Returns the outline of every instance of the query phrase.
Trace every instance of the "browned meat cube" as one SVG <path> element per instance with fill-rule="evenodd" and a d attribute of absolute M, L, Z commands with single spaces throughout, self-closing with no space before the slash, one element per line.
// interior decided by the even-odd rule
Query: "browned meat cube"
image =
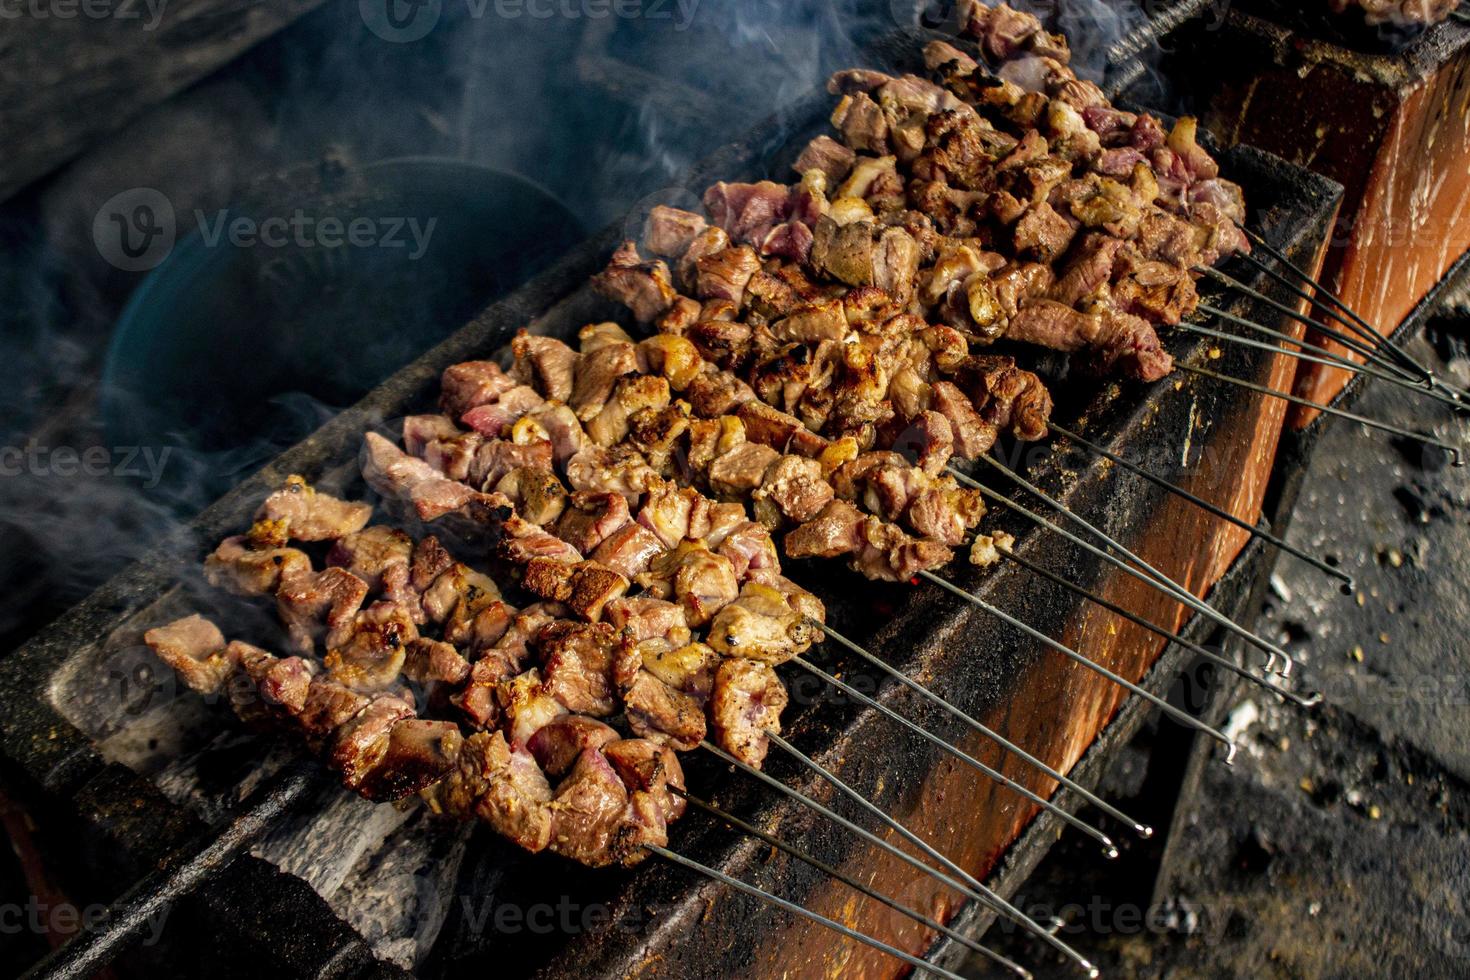
<path fill-rule="evenodd" d="M 627 501 L 621 494 L 609 492 L 577 491 L 570 496 L 570 508 L 565 511 L 553 529 L 556 535 L 573 546 L 580 554 L 590 554 L 606 539 L 631 521 Z"/>
<path fill-rule="evenodd" d="M 631 580 L 646 571 L 652 558 L 664 550 L 663 543 L 650 531 L 641 524 L 633 521 L 612 533 L 596 549 L 591 556 L 594 561 Z"/>
<path fill-rule="evenodd" d="M 335 679 L 354 690 L 365 691 L 381 690 L 395 681 L 403 665 L 409 643 L 418 638 L 418 632 L 404 607 L 391 602 L 379 601 L 367 609 L 357 613 L 351 624 L 336 632 L 327 639 L 331 648 L 324 659 L 324 664 Z"/>
<path fill-rule="evenodd" d="M 414 709 L 408 702 L 394 695 L 380 694 L 371 697 L 366 706 L 338 729 L 332 739 L 327 759 L 329 767 L 341 774 L 344 785 L 356 790 L 387 753 L 393 727 L 396 723 L 414 716 Z"/>
<path fill-rule="evenodd" d="M 585 749 L 597 749 L 620 738 L 616 730 L 601 722 L 583 715 L 572 714 L 561 717 L 544 726 L 529 739 L 527 747 L 543 770 L 551 777 L 560 777 L 570 770 Z"/>
<path fill-rule="evenodd" d="M 530 467 L 519 467 L 504 475 L 494 487 L 494 492 L 503 495 L 510 500 L 517 513 L 530 523 L 544 527 L 554 522 L 564 513 L 568 499 L 567 491 L 555 474 L 549 470 Z"/>
<path fill-rule="evenodd" d="M 522 384 L 508 390 L 492 402 L 478 406 L 466 412 L 461 418 L 461 422 L 487 439 L 499 439 L 521 418 L 545 405 L 545 398 L 532 387 Z"/>
<path fill-rule="evenodd" d="M 164 663 L 174 670 L 190 689 L 202 694 L 218 693 L 234 666 L 227 655 L 225 638 L 215 624 L 196 613 L 144 633 L 144 641 Z"/>
<path fill-rule="evenodd" d="M 772 668 L 766 664 L 738 657 L 725 659 L 717 670 L 709 711 L 716 742 L 722 749 L 748 765 L 759 768 L 769 749 L 769 733 L 780 733 L 780 714 L 788 702 L 787 692 Z"/>
<path fill-rule="evenodd" d="M 616 633 L 608 624 L 559 621 L 546 626 L 536 639 L 545 689 L 570 712 L 597 716 L 611 715 L 617 707 L 614 673 L 619 652 Z"/>
<path fill-rule="evenodd" d="M 369 504 L 343 501 L 314 489 L 301 476 L 292 474 L 286 481 L 285 485 L 266 499 L 257 513 L 257 519 L 286 521 L 291 539 L 302 541 L 318 541 L 335 539 L 363 528 L 371 516 L 372 508 Z"/>
<path fill-rule="evenodd" d="M 539 852 L 551 844 L 553 836 L 552 791 L 534 757 L 521 745 L 509 746 L 499 732 L 492 736 L 485 753 L 490 773 L 487 792 L 476 802 L 475 813 L 496 831 L 530 852 Z"/>
<path fill-rule="evenodd" d="M 520 383 L 534 387 L 545 398 L 567 403 L 572 397 L 574 373 L 579 355 L 566 344 L 555 338 L 530 334 L 522 329 L 512 341 L 511 346 L 515 358 L 511 373 Z"/>
<path fill-rule="evenodd" d="M 747 582 L 736 599 L 722 608 L 710 624 L 708 643 L 713 649 L 727 656 L 742 657 L 772 664 L 780 664 L 805 651 L 820 635 L 819 628 L 788 602 L 786 596 L 776 589 L 761 583 Z"/>
<path fill-rule="evenodd" d="M 429 444 L 438 440 L 452 439 L 464 433 L 453 419 L 445 414 L 408 416 L 403 420 L 402 440 L 405 451 L 413 456 L 422 457 Z"/>
<path fill-rule="evenodd" d="M 583 751 L 571 771 L 558 786 L 550 806 L 553 823 L 550 848 L 561 855 L 594 867 L 612 864 L 623 856 L 613 851 L 628 803 L 628 793 L 618 775 L 598 749 L 590 748 Z"/>
<path fill-rule="evenodd" d="M 494 401 L 516 384 L 494 361 L 468 361 L 447 367 L 441 377 L 441 405 L 446 415 L 457 420 L 471 409 Z"/>
<path fill-rule="evenodd" d="M 533 668 L 497 683 L 496 698 L 504 719 L 504 727 L 515 745 L 522 746 L 545 725 L 568 712 L 566 707 L 551 694 L 543 680 L 540 670 Z"/>
<path fill-rule="evenodd" d="M 632 241 L 625 241 L 614 253 L 605 269 L 592 278 L 593 288 L 601 295 L 625 305 L 640 322 L 650 322 L 663 313 L 673 304 L 676 294 L 667 265 L 660 260 L 644 262 Z"/>
<path fill-rule="evenodd" d="M 646 223 L 644 241 L 649 250 L 655 254 L 669 258 L 677 258 L 683 255 L 693 240 L 707 226 L 704 217 L 692 212 L 664 205 L 656 205 L 650 211 Z"/>
<path fill-rule="evenodd" d="M 328 631 L 336 632 L 352 621 L 369 592 L 369 584 L 343 568 L 331 567 L 319 572 L 304 571 L 283 578 L 276 594 L 277 611 L 295 647 L 306 652 L 312 651 L 318 638 Z"/>
<path fill-rule="evenodd" d="M 706 735 L 706 723 L 700 702 L 692 696 L 675 689 L 647 670 L 638 670 L 632 683 L 623 691 L 624 708 L 629 727 L 637 734 L 653 741 L 686 751 L 696 748 Z"/>
<path fill-rule="evenodd" d="M 439 781 L 453 768 L 463 741 L 454 722 L 412 718 L 398 721 L 390 730 L 386 748 L 381 758 L 358 782 L 357 791 L 367 799 L 377 801 L 401 800 Z"/>
<path fill-rule="evenodd" d="M 686 804 L 682 797 L 670 791 L 670 787 L 682 790 L 685 786 L 684 774 L 675 752 L 665 746 L 643 739 L 621 739 L 601 747 L 604 755 L 629 791 L 653 793 L 666 822 L 674 820 L 683 814 Z"/>
<path fill-rule="evenodd" d="M 788 520 L 797 523 L 814 518 L 834 497 L 833 489 L 824 477 L 821 465 L 816 460 L 796 455 L 784 455 L 771 464 L 762 479 L 761 485 L 751 494 L 759 517 L 761 510 L 761 502 L 768 501 Z"/>
<path fill-rule="evenodd" d="M 268 595 L 275 592 L 284 577 L 312 570 L 310 558 L 303 552 L 293 548 L 251 549 L 245 536 L 233 536 L 223 540 L 214 552 L 206 558 L 204 565 L 205 578 L 213 586 L 246 596 Z"/>

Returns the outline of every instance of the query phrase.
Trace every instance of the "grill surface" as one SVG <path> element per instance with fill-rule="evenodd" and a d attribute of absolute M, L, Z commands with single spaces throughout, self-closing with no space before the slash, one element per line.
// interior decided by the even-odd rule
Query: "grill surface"
<path fill-rule="evenodd" d="M 576 248 L 558 265 L 480 316 L 200 515 L 191 549 L 157 556 L 125 572 L 0 666 L 1 736 L 6 753 L 49 792 L 75 800 L 79 814 L 125 845 L 116 873 L 133 874 L 231 801 L 267 746 L 255 740 L 210 757 L 192 807 L 178 807 L 149 776 L 180 751 L 207 742 L 227 727 L 222 714 L 183 697 L 137 646 L 141 630 L 205 597 L 190 583 L 195 563 L 218 539 L 245 524 L 261 497 L 291 472 L 353 490 L 359 435 L 432 401 L 443 366 L 495 350 L 521 326 L 564 336 L 611 311 L 584 286 L 614 243 L 610 233 Z M 608 919 L 570 942 L 556 930 L 496 930 L 494 921 L 453 910 L 426 973 L 515 966 L 552 975 L 770 975 L 813 968 L 839 949 L 854 975 L 891 973 L 892 965 L 787 923 L 767 908 L 692 881 L 678 869 L 648 865 L 634 872 L 592 871 L 522 854 L 482 830 L 474 836 L 456 888 L 465 912 L 574 904 L 606 911 Z M 839 568 L 793 565 L 792 576 L 827 600 L 834 624 L 991 725 L 1064 769 L 1079 758 L 1124 702 L 1116 689 L 1027 645 L 971 608 L 924 590 L 874 586 Z M 947 756 L 900 738 L 873 711 L 859 712 L 810 695 L 818 689 L 796 685 L 787 720 L 795 742 L 977 873 L 993 873 L 1002 892 L 1012 889 L 1056 831 L 1054 821 L 953 766 Z M 1193 445 L 1214 452 L 1213 462 L 1180 481 L 1207 498 L 1236 500 L 1240 473 L 1269 467 L 1280 413 L 1261 410 L 1260 397 L 1185 380 L 1148 387 L 1067 383 L 1057 416 L 1113 450 L 1160 472 L 1179 470 L 1177 438 L 1192 426 Z M 305 883 L 254 859 L 238 862 L 199 896 L 215 943 L 268 944 L 276 968 L 291 975 L 385 970 Z M 1224 574 L 1242 543 L 1152 487 L 1053 458 L 1026 467 L 1036 481 L 1201 592 Z M 1312 266 L 1337 202 L 1337 186 L 1246 148 L 1224 153 L 1224 171 L 1245 186 L 1254 222 L 1300 263 Z M 1109 666 L 1135 679 L 1146 675 L 1161 650 L 1127 628 L 1099 647 L 1108 620 L 1081 614 L 1072 596 L 1036 585 L 1009 567 L 959 578 L 999 606 L 1023 612 L 1031 624 L 1092 654 L 1106 647 Z M 932 898 L 793 809 L 771 803 L 702 758 L 688 759 L 690 787 L 803 842 L 804 848 L 840 866 L 878 873 L 878 886 L 920 905 Z M 775 860 L 691 813 L 674 832 L 677 849 L 836 915 L 855 911 L 817 875 Z M 830 100 L 822 94 L 709 159 L 687 183 L 697 189 L 715 178 L 779 175 L 806 137 L 822 129 Z M 1158 598 L 1109 577 L 1062 545 L 1033 532 L 1018 534 L 1020 552 L 1167 626 L 1182 618 Z M 1034 789 L 1051 790 L 1031 770 L 1008 761 L 905 700 L 903 710 Z M 1290 376 L 1284 360 L 1227 348 L 1216 366 L 1256 381 Z M 1093 779 L 1111 748 L 1143 713 L 1135 699 L 1078 772 Z M 926 937 L 857 907 L 867 931 L 918 950 L 928 945 Z M 876 46 L 876 66 L 908 66 L 919 51 L 917 36 L 905 33 Z M 1220 591 L 1237 597 L 1248 591 L 1259 552 L 1248 548 Z M 138 738 L 140 719 L 180 735 L 181 743 L 153 745 Z M 1215 303 L 1271 323 L 1266 311 L 1216 296 Z M 1154 690 L 1167 687 L 1169 662 L 1148 677 Z M 770 769 L 795 786 L 804 782 L 775 759 Z M 1028 842 L 1001 865 L 1006 849 L 1024 828 Z M 1204 344 L 1173 346 L 1176 357 L 1199 357 Z"/>

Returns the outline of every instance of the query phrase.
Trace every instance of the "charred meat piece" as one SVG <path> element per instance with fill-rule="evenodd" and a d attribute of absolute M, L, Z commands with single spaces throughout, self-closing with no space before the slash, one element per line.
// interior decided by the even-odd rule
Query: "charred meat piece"
<path fill-rule="evenodd" d="M 780 518 L 799 523 L 815 516 L 833 497 L 833 490 L 824 477 L 821 465 L 815 459 L 789 454 L 774 461 L 765 472 L 760 485 L 751 495 L 756 515 L 765 523 L 767 514 L 777 519 L 769 523 L 779 522 Z"/>
<path fill-rule="evenodd" d="M 701 626 L 738 594 L 739 586 L 730 560 L 710 550 L 705 541 L 686 539 L 670 550 L 654 558 L 648 571 L 638 577 L 638 582 L 660 598 L 671 598 L 684 608 L 686 620 L 691 627 Z"/>
<path fill-rule="evenodd" d="M 550 440 L 534 438 L 534 434 L 525 443 L 518 443 L 508 440 L 496 439 L 485 442 L 479 447 L 469 468 L 467 480 L 470 485 L 488 491 L 496 487 L 503 478 L 514 470 L 528 468 L 550 472 L 554 455 L 553 445 Z"/>
<path fill-rule="evenodd" d="M 966 459 L 977 459 L 987 453 L 996 440 L 998 433 L 996 425 L 984 420 L 976 410 L 972 401 L 953 382 L 939 381 L 932 385 L 932 407 L 949 422 L 956 454 Z"/>
<path fill-rule="evenodd" d="M 204 562 L 205 579 L 213 586 L 246 596 L 268 595 L 276 591 L 284 578 L 311 571 L 311 560 L 304 552 L 291 548 L 273 548 L 265 550 L 253 550 L 245 536 L 236 536 L 225 539 Z"/>
<path fill-rule="evenodd" d="M 568 498 L 567 491 L 555 474 L 549 470 L 528 466 L 516 468 L 505 474 L 495 486 L 494 491 L 510 500 L 517 513 L 530 523 L 545 527 L 556 521 L 565 511 Z"/>
<path fill-rule="evenodd" d="M 693 240 L 708 225 L 703 217 L 695 213 L 665 205 L 656 205 L 650 210 L 646 224 L 644 240 L 650 252 L 668 258 L 677 258 L 683 255 Z"/>
<path fill-rule="evenodd" d="M 600 295 L 625 304 L 640 322 L 650 322 L 663 313 L 673 304 L 676 294 L 667 265 L 660 260 L 644 261 L 638 253 L 636 243 L 626 240 L 613 254 L 606 268 L 592 279 L 593 287 Z"/>
<path fill-rule="evenodd" d="M 305 571 L 283 577 L 276 593 L 278 615 L 287 628 L 292 645 L 303 652 L 310 652 L 314 649 L 316 640 L 329 631 L 336 633 L 350 623 L 359 611 L 369 592 L 369 584 L 341 567 L 330 567 L 320 572 Z"/>
<path fill-rule="evenodd" d="M 377 763 L 360 778 L 357 791 L 369 800 L 399 800 L 419 792 L 446 776 L 454 766 L 463 741 L 455 724 L 447 721 L 411 718 L 397 721 L 390 729 L 386 749 Z"/>
<path fill-rule="evenodd" d="M 601 749 L 609 743 L 621 739 L 616 730 L 605 724 L 585 715 L 571 714 L 562 716 L 544 726 L 529 739 L 527 747 L 547 775 L 553 777 L 561 777 L 571 769 L 584 750 Z"/>
<path fill-rule="evenodd" d="M 614 672 L 619 655 L 616 631 L 605 623 L 582 623 L 559 621 L 544 627 L 536 641 L 546 690 L 571 712 L 601 717 L 612 714 L 617 706 Z"/>
<path fill-rule="evenodd" d="M 569 400 L 570 407 L 582 422 L 590 421 L 598 415 L 613 392 L 616 382 L 624 376 L 634 373 L 638 367 L 638 348 L 630 342 L 608 343 L 589 353 L 584 353 L 577 364 L 575 380 Z"/>
<path fill-rule="evenodd" d="M 570 610 L 589 622 L 595 622 L 601 618 L 603 607 L 609 602 L 622 596 L 629 586 L 629 580 L 611 569 L 594 561 L 581 561 L 574 564 L 547 558 L 534 558 L 524 566 L 522 584 L 527 590 L 545 599 L 566 604 Z"/>
<path fill-rule="evenodd" d="M 563 342 L 555 338 L 531 334 L 522 329 L 511 342 L 514 361 L 510 374 L 520 383 L 531 387 L 548 399 L 564 402 L 571 400 L 578 354 Z"/>
<path fill-rule="evenodd" d="M 508 744 L 501 733 L 495 732 L 483 750 L 486 791 L 476 800 L 474 813 L 501 834 L 533 854 L 546 849 L 552 841 L 551 787 L 535 759 L 522 743 Z"/>
<path fill-rule="evenodd" d="M 345 624 L 327 638 L 331 648 L 324 659 L 324 664 L 334 679 L 357 691 L 379 691 L 395 682 L 403 666 L 409 644 L 418 638 L 417 629 L 404 607 L 395 603 L 380 601 L 357 613 L 350 624 Z"/>
<path fill-rule="evenodd" d="M 743 303 L 746 286 L 761 266 L 760 259 L 754 249 L 746 245 L 737 245 L 703 257 L 695 263 L 696 273 L 695 293 L 699 298 L 728 300 L 738 308 Z"/>
<path fill-rule="evenodd" d="M 444 413 L 452 419 L 458 419 L 471 409 L 494 401 L 517 383 L 493 361 L 469 361 L 453 365 L 445 369 L 441 377 L 441 390 L 440 403 Z"/>
<path fill-rule="evenodd" d="M 370 431 L 365 437 L 362 470 L 367 483 L 384 497 L 409 503 L 420 520 L 431 521 L 465 507 L 475 499 L 484 497 L 465 484 L 448 479 L 423 460 L 408 455 L 379 434 Z"/>
<path fill-rule="evenodd" d="M 780 733 L 780 714 L 788 702 L 788 693 L 769 664 L 736 657 L 723 660 L 716 672 L 709 712 L 716 743 L 737 759 L 753 767 L 760 768 L 769 748 L 769 733 Z"/>
<path fill-rule="evenodd" d="M 393 728 L 398 722 L 414 717 L 414 709 L 408 702 L 394 695 L 380 694 L 370 697 L 368 703 L 349 720 L 337 728 L 328 749 L 327 761 L 330 768 L 340 773 L 344 785 L 355 790 L 359 789 L 368 775 L 384 758 L 388 752 Z"/>
<path fill-rule="evenodd" d="M 805 651 L 818 637 L 820 631 L 806 616 L 791 605 L 783 593 L 767 585 L 747 581 L 736 599 L 722 608 L 711 622 L 708 637 L 710 647 L 727 656 L 745 658 L 771 664 L 780 664 Z"/>
<path fill-rule="evenodd" d="M 673 687 L 648 670 L 640 669 L 622 692 L 623 705 L 629 727 L 638 735 L 660 744 L 668 744 L 681 751 L 693 750 L 706 736 L 706 722 L 701 703 L 698 699 Z"/>
<path fill-rule="evenodd" d="M 344 501 L 318 491 L 311 486 L 300 475 L 291 475 L 282 488 L 269 496 L 262 504 L 256 516 L 258 520 L 285 521 L 291 539 L 302 541 L 316 541 L 331 540 L 362 529 L 372 514 L 372 506 L 362 503 Z"/>
<path fill-rule="evenodd" d="M 191 690 L 205 695 L 218 693 L 234 667 L 226 652 L 225 638 L 215 624 L 196 613 L 144 633 L 144 641 L 165 664 L 175 671 Z"/>
<path fill-rule="evenodd" d="M 568 713 L 566 709 L 548 690 L 538 669 L 532 668 L 496 683 L 495 693 L 506 731 L 515 745 L 524 745 L 541 727 Z"/>
<path fill-rule="evenodd" d="M 654 534 L 641 524 L 633 522 L 612 533 L 600 543 L 590 557 L 594 561 L 631 580 L 646 571 L 653 557 L 664 550 L 664 545 Z"/>
<path fill-rule="evenodd" d="M 415 545 L 412 539 L 403 531 L 383 525 L 377 525 L 347 535 L 337 540 L 327 555 L 326 564 L 330 567 L 342 568 L 368 584 L 370 589 L 385 592 L 393 601 L 406 601 L 409 583 L 410 565 Z"/>

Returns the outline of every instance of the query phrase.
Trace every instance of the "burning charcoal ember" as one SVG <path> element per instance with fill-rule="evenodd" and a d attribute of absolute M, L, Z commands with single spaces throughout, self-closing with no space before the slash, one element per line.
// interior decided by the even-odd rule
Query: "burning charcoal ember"
<path fill-rule="evenodd" d="M 780 714 L 788 702 L 788 693 L 769 664 L 739 658 L 727 658 L 721 662 L 716 672 L 709 709 L 712 728 L 717 745 L 741 761 L 758 769 L 769 749 L 769 733 L 780 733 Z"/>
<path fill-rule="evenodd" d="M 303 571 L 283 577 L 276 591 L 276 598 L 278 615 L 288 631 L 292 645 L 303 652 L 312 652 L 317 641 L 327 632 L 336 633 L 353 620 L 370 590 L 370 584 L 343 568 L 330 567 L 320 572 Z"/>
<path fill-rule="evenodd" d="M 206 579 L 212 586 L 246 596 L 257 596 L 275 593 L 284 578 L 312 570 L 310 558 L 302 551 L 291 548 L 273 548 L 258 550 L 251 548 L 247 536 L 235 536 L 225 539 L 205 561 L 204 570 Z"/>
<path fill-rule="evenodd" d="M 215 624 L 196 613 L 144 633 L 144 641 L 165 664 L 175 671 L 191 690 L 206 695 L 218 693 L 234 666 L 227 654 L 225 638 Z"/>
<path fill-rule="evenodd" d="M 584 750 L 599 749 L 620 739 L 618 732 L 609 725 L 583 715 L 571 714 L 560 717 L 541 728 L 528 740 L 527 747 L 545 773 L 552 777 L 561 777 L 571 769 Z"/>
<path fill-rule="evenodd" d="M 256 516 L 258 520 L 284 521 L 290 538 L 299 541 L 315 541 L 332 540 L 363 529 L 372 514 L 372 508 L 365 503 L 343 501 L 314 489 L 299 474 L 288 477 L 283 487 L 264 501 Z"/>

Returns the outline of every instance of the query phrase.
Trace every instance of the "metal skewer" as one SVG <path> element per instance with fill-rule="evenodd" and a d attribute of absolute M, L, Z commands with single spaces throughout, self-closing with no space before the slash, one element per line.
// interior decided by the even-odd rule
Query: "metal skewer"
<path fill-rule="evenodd" d="M 1106 858 L 1114 859 L 1120 856 L 1117 847 L 1109 837 L 1051 801 L 1047 800 L 965 752 L 959 748 L 809 662 L 798 656 L 791 661 L 840 691 L 871 707 L 1000 784 L 1012 790 L 1102 844 Z"/>
<path fill-rule="evenodd" d="M 1292 350 L 1226 333 L 1187 321 L 1176 325 L 1178 329 L 1208 336 L 1213 336 L 1230 342 L 1265 350 L 1379 379 L 1403 388 L 1410 392 L 1465 411 L 1470 407 L 1453 395 L 1429 386 L 1402 373 L 1393 373 L 1373 364 L 1365 364 L 1273 329 L 1227 313 L 1201 303 L 1198 310 L 1244 327 L 1300 349 Z"/>
<path fill-rule="evenodd" d="M 970 887 L 989 897 L 997 909 L 1005 911 L 1019 922 L 1036 927 L 1038 937 L 1046 940 L 1059 951 L 1073 959 L 1093 978 L 1099 973 L 1092 964 L 983 884 L 954 862 L 889 815 L 844 781 L 800 751 L 782 736 L 775 733 L 768 733 L 771 741 L 810 769 L 840 792 L 927 855 L 938 862 Z"/>
<path fill-rule="evenodd" d="M 969 898 L 1001 913 L 1081 966 L 1092 979 L 1099 974 L 1095 967 L 1046 929 L 961 869 L 959 874 L 963 881 L 929 865 L 802 793 L 786 785 L 768 774 L 737 759 L 705 740 L 700 747 L 746 773 L 777 792 L 810 809 L 878 848 Z M 808 759 L 809 767 L 845 788 L 855 798 L 874 810 L 884 823 L 908 838 L 910 833 L 816 763 Z M 927 844 L 917 840 L 917 845 L 922 849 L 933 850 Z M 807 758 L 792 748 L 791 752 L 802 758 Z M 948 860 L 939 855 L 941 862 L 952 865 Z"/>
<path fill-rule="evenodd" d="M 1316 692 L 1303 696 L 1276 685 L 1264 678 L 1254 674 L 1232 660 L 1159 625 L 1153 623 L 1035 563 L 1007 550 L 1000 550 L 1002 556 L 1041 576 L 1146 629 L 1255 683 L 1282 698 L 1307 709 L 1322 703 L 1322 696 Z"/>
<path fill-rule="evenodd" d="M 1077 794 L 1089 803 L 1108 815 L 1132 827 L 1144 839 L 1152 837 L 1153 829 L 1122 812 L 1081 785 L 1026 751 L 935 693 L 911 679 L 850 639 L 825 624 L 812 620 L 824 633 L 865 661 L 1025 761 Z"/>
<path fill-rule="evenodd" d="M 670 785 L 669 789 L 694 806 L 724 822 L 733 828 L 785 853 L 910 919 L 952 939 L 969 949 L 1012 971 L 1025 980 L 1032 980 L 1032 974 L 1016 963 L 989 948 L 921 913 L 907 907 L 805 851 L 757 828 L 753 825 L 677 787 Z"/>
<path fill-rule="evenodd" d="M 1204 602 L 1112 537 L 1049 496 L 1034 484 L 992 457 L 984 455 L 983 460 L 1033 494 L 1050 508 L 1059 512 L 1094 535 L 1134 564 L 1136 569 L 1122 561 L 1116 563 L 1121 569 L 1164 592 L 1270 655 L 1268 667 L 1279 657 L 1285 662 L 1282 671 L 1289 674 L 1293 662 L 1285 650 L 1249 631 Z M 951 467 L 950 471 L 960 481 L 979 490 L 985 495 L 1080 544 L 1082 539 L 1064 532 L 1053 523 L 1042 519 L 1032 511 L 994 492 Z"/>
<path fill-rule="evenodd" d="M 1458 467 L 1464 465 L 1461 448 L 1430 434 L 1416 431 L 1322 404 L 1265 386 L 1202 368 L 1178 362 L 1176 368 L 1238 386 L 1331 415 L 1348 419 L 1372 428 L 1415 441 L 1444 449 L 1452 455 L 1452 465 Z"/>
<path fill-rule="evenodd" d="M 1440 386 L 1463 395 L 1468 394 L 1465 390 L 1445 383 L 1428 368 L 1409 355 L 1402 347 L 1370 324 L 1322 284 L 1303 270 L 1261 236 L 1247 228 L 1238 225 L 1251 242 L 1287 268 L 1303 283 L 1311 286 L 1317 296 L 1321 296 L 1336 309 L 1331 314 L 1338 322 L 1394 354 L 1403 364 L 1422 376 L 1430 384 Z M 1261 269 L 1285 285 L 1292 286 L 1284 276 L 1253 255 L 1241 255 L 1247 262 Z M 1302 296 L 1325 310 L 1325 304 L 1297 289 Z M 1343 319 L 1343 313 L 1352 320 Z"/>
<path fill-rule="evenodd" d="M 1426 388 L 1431 385 L 1422 372 L 1405 366 L 1396 358 L 1385 354 L 1381 349 L 1363 341 L 1359 335 L 1351 336 L 1318 320 L 1313 319 L 1222 272 L 1211 267 L 1197 266 L 1196 270 L 1247 296 L 1271 306 L 1289 317 L 1334 340 L 1350 350 Z"/>
<path fill-rule="evenodd" d="M 834 920 L 806 909 L 795 903 L 656 844 L 642 845 L 652 853 L 782 909 L 818 923 L 843 935 L 893 956 L 916 968 L 950 980 L 966 980 L 962 976 L 907 953 Z"/>
<path fill-rule="evenodd" d="M 1226 765 L 1232 764 L 1237 748 L 1232 740 L 1216 729 L 1100 664 L 1087 658 L 1075 650 L 1053 639 L 981 598 L 924 569 L 920 576 L 939 585 L 1047 646 L 1146 700 L 1180 722 L 1216 739 L 1227 747 Z"/>
<path fill-rule="evenodd" d="M 1276 548 L 1313 566 L 1326 574 L 1343 582 L 1345 593 L 1352 593 L 1355 584 L 1351 576 L 1321 559 L 1306 553 L 1267 531 L 1240 518 L 1235 515 L 1164 479 L 1050 420 L 1047 426 L 1062 436 L 1222 519 L 1250 533 Z"/>

